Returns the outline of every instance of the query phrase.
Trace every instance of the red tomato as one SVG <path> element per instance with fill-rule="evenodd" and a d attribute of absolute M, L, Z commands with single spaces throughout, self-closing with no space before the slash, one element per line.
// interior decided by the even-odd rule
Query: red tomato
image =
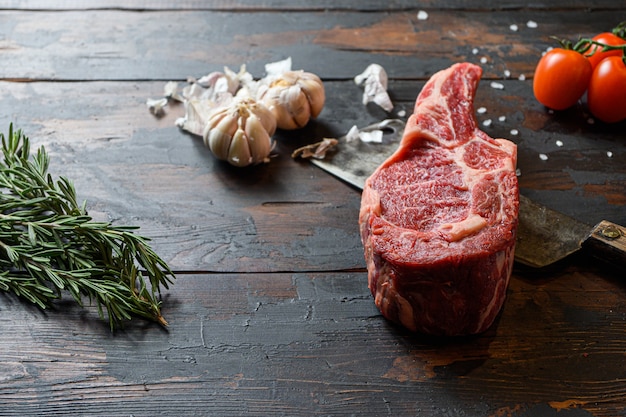
<path fill-rule="evenodd" d="M 590 80 L 587 95 L 587 101 L 589 109 L 596 118 L 608 123 L 613 123 L 626 119 L 626 65 L 621 57 L 612 56 L 602 60 L 594 70 Z"/>
<path fill-rule="evenodd" d="M 593 68 L 594 68 L 605 58 L 609 56 L 622 56 L 624 51 L 620 50 L 610 50 L 602 53 L 602 47 L 596 45 L 592 45 L 588 52 L 584 53 L 586 54 Z M 614 34 L 609 32 L 605 32 L 597 35 L 592 38 L 592 40 L 608 45 L 617 46 L 626 44 L 626 40 L 625 40 Z M 589 56 L 592 52 L 594 55 Z"/>
<path fill-rule="evenodd" d="M 546 53 L 539 61 L 535 70 L 533 85 L 533 91 L 536 98 L 540 103 L 554 110 L 563 110 L 572 106 L 579 100 L 586 90 L 592 73 L 592 66 L 586 57 L 580 53 L 573 50 L 561 48 L 555 48 Z"/>

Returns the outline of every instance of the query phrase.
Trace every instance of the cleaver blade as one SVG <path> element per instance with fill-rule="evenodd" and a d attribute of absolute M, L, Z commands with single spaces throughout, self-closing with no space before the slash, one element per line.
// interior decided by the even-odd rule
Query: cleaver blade
<path fill-rule="evenodd" d="M 594 226 L 588 225 L 573 218 L 536 203 L 520 194 L 519 217 L 515 255 L 515 260 L 520 264 L 535 268 L 547 267 L 583 249 L 595 256 L 616 265 L 626 266 L 626 227 L 604 220 Z M 381 143 L 364 142 L 360 140 L 349 140 L 345 137 L 339 138 L 336 146 L 332 152 L 328 152 L 324 159 L 309 159 L 313 164 L 357 188 L 362 190 L 366 179 L 392 154 L 397 150 L 404 131 L 405 123 L 398 119 L 387 119 L 360 129 L 361 133 L 379 130 L 383 132 Z"/>

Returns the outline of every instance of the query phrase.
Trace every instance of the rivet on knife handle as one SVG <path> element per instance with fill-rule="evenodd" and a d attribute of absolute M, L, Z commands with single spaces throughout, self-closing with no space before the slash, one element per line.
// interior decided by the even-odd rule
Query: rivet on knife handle
<path fill-rule="evenodd" d="M 619 265 L 626 268 L 626 228 L 611 222 L 603 220 L 594 227 L 587 239 L 583 242 L 583 246 L 593 255 L 608 261 L 613 264 Z"/>

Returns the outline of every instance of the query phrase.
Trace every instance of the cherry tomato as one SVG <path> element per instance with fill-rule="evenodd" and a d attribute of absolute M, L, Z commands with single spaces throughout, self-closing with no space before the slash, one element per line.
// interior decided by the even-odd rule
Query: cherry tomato
<path fill-rule="evenodd" d="M 588 52 L 585 53 L 594 69 L 604 58 L 611 56 L 623 56 L 623 50 L 610 50 L 602 53 L 602 47 L 596 45 L 592 45 Z M 611 46 L 617 46 L 626 44 L 626 40 L 625 40 L 614 34 L 609 32 L 604 32 L 593 37 L 592 40 Z M 594 55 L 589 56 L 592 52 Z"/>
<path fill-rule="evenodd" d="M 554 110 L 563 110 L 572 106 L 579 100 L 586 90 L 592 73 L 592 68 L 588 59 L 580 53 L 573 50 L 561 48 L 554 48 L 546 53 L 539 61 L 534 74 L 533 91 L 536 98 L 540 103 Z"/>
<path fill-rule="evenodd" d="M 594 70 L 592 74 L 587 93 L 587 101 L 589 109 L 596 118 L 608 123 L 613 123 L 626 119 L 626 65 L 621 57 L 614 56 L 603 59 Z"/>

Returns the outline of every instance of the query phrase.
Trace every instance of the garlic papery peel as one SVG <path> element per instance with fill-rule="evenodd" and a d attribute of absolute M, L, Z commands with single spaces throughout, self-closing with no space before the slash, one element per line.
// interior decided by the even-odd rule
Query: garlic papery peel
<path fill-rule="evenodd" d="M 325 93 L 323 83 L 316 74 L 301 71 L 288 71 L 269 78 L 259 87 L 257 99 L 269 108 L 276 118 L 277 126 L 282 129 L 290 130 L 304 127 L 311 118 L 317 117 L 322 110 L 325 102 Z"/>
<path fill-rule="evenodd" d="M 276 119 L 268 108 L 252 99 L 236 99 L 227 106 L 217 108 L 211 113 L 203 132 L 203 139 L 205 144 L 217 158 L 228 162 L 233 165 L 241 167 L 268 161 L 273 145 L 272 136 L 276 129 Z"/>
<path fill-rule="evenodd" d="M 266 77 L 273 77 L 284 73 L 292 70 L 292 61 L 291 56 L 283 60 L 265 64 Z"/>
<path fill-rule="evenodd" d="M 372 64 L 367 67 L 365 71 L 354 78 L 355 83 L 358 85 L 363 85 L 364 91 L 362 101 L 365 106 L 372 101 L 388 112 L 392 111 L 394 106 L 387 92 L 388 80 L 387 74 L 383 67 L 378 64 Z"/>

